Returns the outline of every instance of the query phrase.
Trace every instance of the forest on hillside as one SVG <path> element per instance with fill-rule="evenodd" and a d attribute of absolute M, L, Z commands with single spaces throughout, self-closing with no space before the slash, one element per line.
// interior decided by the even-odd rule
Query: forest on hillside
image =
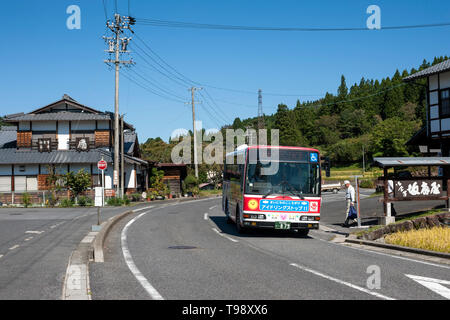
<path fill-rule="evenodd" d="M 362 161 L 363 153 L 368 160 L 376 156 L 405 156 L 416 155 L 418 151 L 415 147 L 406 145 L 407 141 L 425 124 L 426 114 L 426 78 L 410 83 L 406 83 L 402 81 L 404 77 L 446 60 L 446 57 L 437 57 L 431 62 L 425 61 L 416 69 L 400 71 L 396 70 L 392 76 L 378 80 L 362 78 L 359 83 L 355 83 L 349 87 L 343 74 L 336 94 L 328 93 L 320 100 L 303 102 L 297 101 L 296 106 L 290 106 L 280 103 L 276 112 L 271 115 L 264 115 L 264 123 L 270 138 L 270 129 L 279 129 L 280 145 L 314 147 L 319 149 L 323 155 L 328 156 L 334 165 L 345 165 L 357 163 Z M 164 162 L 171 162 L 170 157 L 171 150 L 176 143 L 170 141 L 166 143 L 160 138 L 151 138 L 141 145 L 144 157 L 149 160 Z M 257 128 L 258 118 L 242 119 L 236 118 L 232 124 L 224 126 L 222 130 L 229 128 L 238 129 Z"/>

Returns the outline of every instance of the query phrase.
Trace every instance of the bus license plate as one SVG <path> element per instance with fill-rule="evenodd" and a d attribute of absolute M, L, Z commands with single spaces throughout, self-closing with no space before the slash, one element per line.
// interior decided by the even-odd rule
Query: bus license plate
<path fill-rule="evenodd" d="M 282 230 L 290 229 L 290 227 L 291 223 L 289 222 L 275 222 L 275 229 L 284 229 Z"/>

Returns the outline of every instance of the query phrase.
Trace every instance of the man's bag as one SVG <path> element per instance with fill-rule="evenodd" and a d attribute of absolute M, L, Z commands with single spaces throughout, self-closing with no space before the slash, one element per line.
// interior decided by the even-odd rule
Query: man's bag
<path fill-rule="evenodd" d="M 348 213 L 348 218 L 351 219 L 356 219 L 357 217 L 357 212 L 354 206 L 351 205 Z"/>

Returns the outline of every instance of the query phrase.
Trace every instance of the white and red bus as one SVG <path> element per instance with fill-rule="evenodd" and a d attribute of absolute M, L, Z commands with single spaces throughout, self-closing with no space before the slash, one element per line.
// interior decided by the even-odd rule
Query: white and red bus
<path fill-rule="evenodd" d="M 251 228 L 260 228 L 294 230 L 303 236 L 307 235 L 310 229 L 319 229 L 321 202 L 321 178 L 320 155 L 318 150 L 309 148 L 280 146 L 251 146 L 243 145 L 233 152 L 227 154 L 224 167 L 222 208 L 226 215 L 228 223 L 235 223 L 239 233 Z M 275 161 L 277 169 L 270 174 L 265 173 Z M 275 149 L 279 152 L 277 157 L 272 157 Z"/>

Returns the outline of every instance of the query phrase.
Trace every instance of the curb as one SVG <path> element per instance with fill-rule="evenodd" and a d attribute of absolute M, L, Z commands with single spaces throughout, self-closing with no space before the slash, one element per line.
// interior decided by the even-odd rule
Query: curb
<path fill-rule="evenodd" d="M 144 210 L 150 207 L 143 207 L 145 208 L 134 210 L 130 210 L 115 216 L 102 223 L 100 226 L 101 228 L 95 238 L 93 242 L 94 260 L 96 262 L 104 262 L 104 257 L 103 248 L 104 242 L 109 232 L 113 226 L 123 218 L 128 215 L 137 211 L 138 210 Z"/>
<path fill-rule="evenodd" d="M 89 261 L 92 257 L 93 253 L 92 248 L 92 244 L 98 232 L 91 232 L 86 236 L 85 236 L 76 249 L 71 254 L 65 276 L 63 285 L 62 300 L 91 300 L 91 297 L 89 281 Z"/>
<path fill-rule="evenodd" d="M 446 253 L 438 252 L 427 250 L 407 247 L 389 244 L 366 240 L 352 239 L 348 239 L 348 237 L 345 241 L 345 242 L 363 245 L 366 245 L 378 247 L 400 251 L 413 253 L 430 256 L 447 259 L 450 259 L 450 254 Z"/>

